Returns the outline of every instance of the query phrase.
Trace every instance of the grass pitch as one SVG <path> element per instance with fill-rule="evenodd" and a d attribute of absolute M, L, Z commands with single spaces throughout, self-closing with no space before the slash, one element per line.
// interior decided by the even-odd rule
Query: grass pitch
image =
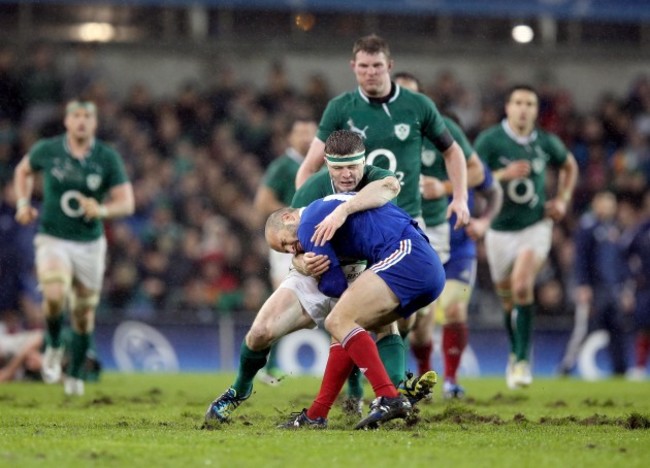
<path fill-rule="evenodd" d="M 88 384 L 84 398 L 65 398 L 61 387 L 34 383 L 14 383 L 0 386 L 0 466 L 42 466 L 59 467 L 116 466 L 183 467 L 206 466 L 255 467 L 319 466 L 425 466 L 484 467 L 595 466 L 646 467 L 650 465 L 650 382 L 637 383 L 615 380 L 592 383 L 573 380 L 537 379 L 529 390 L 507 391 L 503 379 L 491 378 L 464 380 L 469 397 L 460 402 L 444 402 L 437 387 L 433 403 L 421 403 L 411 421 L 393 421 L 376 431 L 352 431 L 357 419 L 345 416 L 338 405 L 330 412 L 329 430 L 280 430 L 275 428 L 293 412 L 308 406 L 317 391 L 320 379 L 310 377 L 286 378 L 278 388 L 256 383 L 254 396 L 239 407 L 231 423 L 206 429 L 202 417 L 210 401 L 229 385 L 233 375 L 189 374 L 167 375 L 107 373 L 98 384 Z"/>

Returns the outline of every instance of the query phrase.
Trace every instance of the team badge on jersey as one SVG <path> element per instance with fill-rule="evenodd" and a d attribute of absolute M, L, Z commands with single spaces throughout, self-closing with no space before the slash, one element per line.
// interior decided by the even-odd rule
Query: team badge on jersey
<path fill-rule="evenodd" d="M 410 132 L 410 125 L 406 124 L 397 124 L 399 125 L 395 125 L 394 130 L 395 130 L 395 134 L 399 140 L 404 141 L 409 136 Z"/>
<path fill-rule="evenodd" d="M 97 174 L 91 174 L 87 176 L 86 181 L 87 185 L 90 190 L 96 190 L 100 187 L 102 180 L 101 176 Z"/>

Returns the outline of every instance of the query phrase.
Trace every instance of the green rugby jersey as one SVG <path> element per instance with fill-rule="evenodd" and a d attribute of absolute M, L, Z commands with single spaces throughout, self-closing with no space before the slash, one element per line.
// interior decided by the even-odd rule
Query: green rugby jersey
<path fill-rule="evenodd" d="M 79 201 L 79 195 L 95 198 L 100 203 L 112 187 L 128 182 L 122 160 L 116 151 L 98 140 L 94 141 L 89 154 L 82 160 L 73 157 L 68 150 L 65 134 L 51 139 L 39 140 L 29 152 L 29 161 L 33 172 L 43 172 L 43 186 L 44 194 L 39 223 L 39 231 L 59 238 L 76 241 L 92 241 L 102 236 L 104 231 L 103 222 L 97 219 L 85 221 Z"/>
<path fill-rule="evenodd" d="M 492 229 L 503 231 L 516 231 L 521 230 L 543 219 L 544 215 L 546 169 L 548 165 L 559 167 L 567 161 L 568 151 L 558 137 L 539 129 L 534 130 L 530 136 L 524 138 L 516 136 L 505 119 L 501 123 L 483 131 L 477 138 L 474 146 L 478 154 L 493 172 L 506 167 L 511 161 L 522 160 L 530 161 L 531 171 L 528 177 L 501 182 L 504 196 L 502 209 L 492 222 Z"/>
<path fill-rule="evenodd" d="M 296 191 L 295 184 L 296 175 L 301 163 L 304 158 L 293 148 L 289 148 L 286 153 L 273 161 L 269 166 L 264 176 L 263 184 L 276 194 L 277 199 L 286 206 L 290 205 Z"/>
<path fill-rule="evenodd" d="M 421 168 L 421 157 L 423 137 L 434 141 L 447 131 L 444 122 L 434 103 L 427 97 L 419 93 L 414 93 L 395 84 L 395 92 L 388 102 L 380 103 L 371 101 L 358 89 L 338 96 L 329 102 L 320 122 L 317 137 L 324 143 L 332 131 L 343 129 L 354 131 L 363 138 L 366 149 L 366 164 L 388 169 L 395 174 L 401 184 L 401 190 L 396 203 L 413 217 L 421 216 L 421 198 L 419 188 L 419 179 Z"/>
<path fill-rule="evenodd" d="M 337 193 L 327 170 L 321 170 L 309 178 L 297 191 L 291 204 L 292 208 L 301 208 L 305 207 L 315 200 Z M 395 176 L 392 172 L 384 169 L 368 165 L 364 166 L 364 174 L 357 187 L 356 191 L 360 190 L 368 184 L 376 180 L 380 180 L 390 176 Z"/>
<path fill-rule="evenodd" d="M 425 139 L 422 151 L 422 175 L 431 176 L 441 180 L 447 180 L 449 179 L 446 169 L 444 155 L 427 139 Z M 449 198 L 445 196 L 438 199 L 430 200 L 422 199 L 422 214 L 426 227 L 432 227 L 446 222 L 446 214 Z M 443 119 L 449 131 L 461 148 L 466 161 L 469 160 L 474 151 L 468 139 L 460 127 L 449 117 L 443 116 Z"/>

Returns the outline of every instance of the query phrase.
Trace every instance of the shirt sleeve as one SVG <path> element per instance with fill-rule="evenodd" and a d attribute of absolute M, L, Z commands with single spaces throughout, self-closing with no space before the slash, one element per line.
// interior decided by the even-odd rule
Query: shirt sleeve
<path fill-rule="evenodd" d="M 556 166 L 560 166 L 564 164 L 567 159 L 569 151 L 560 139 L 560 138 L 555 135 L 550 134 L 549 137 L 548 144 L 549 148 L 548 150 L 551 157 L 551 164 Z"/>
<path fill-rule="evenodd" d="M 422 131 L 423 135 L 433 143 L 440 152 L 445 152 L 453 143 L 455 141 L 449 132 L 442 116 L 433 101 L 424 95 L 418 95 L 423 101 L 425 119 L 423 122 L 423 127 Z"/>
<path fill-rule="evenodd" d="M 47 151 L 43 148 L 45 148 L 45 141 L 41 140 L 34 145 L 30 150 L 28 154 L 29 162 L 32 170 L 36 172 L 40 171 L 44 169 L 44 160 L 47 156 Z"/>
<path fill-rule="evenodd" d="M 109 152 L 109 159 L 111 167 L 110 173 L 108 181 L 108 187 L 111 188 L 120 185 L 129 181 L 126 172 L 121 156 L 114 150 L 110 149 Z"/>
<path fill-rule="evenodd" d="M 325 142 L 331 133 L 339 128 L 338 121 L 337 98 L 329 102 L 321 118 L 316 136 L 323 142 Z"/>
<path fill-rule="evenodd" d="M 305 252 L 313 252 L 318 255 L 326 255 L 331 262 L 329 268 L 321 277 L 318 286 L 320 292 L 329 297 L 339 298 L 348 287 L 347 280 L 333 248 L 329 242 L 322 246 L 315 246 L 310 240 L 315 230 L 315 225 L 311 223 L 301 223 L 298 232 L 298 237 Z"/>

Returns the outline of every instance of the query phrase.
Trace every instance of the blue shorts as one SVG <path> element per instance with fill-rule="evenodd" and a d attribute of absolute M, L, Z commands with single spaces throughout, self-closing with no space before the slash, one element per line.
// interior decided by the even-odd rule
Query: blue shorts
<path fill-rule="evenodd" d="M 453 258 L 453 252 L 450 260 L 444 264 L 445 271 L 447 280 L 456 280 L 467 284 L 473 289 L 476 277 L 477 262 L 476 257 Z"/>
<path fill-rule="evenodd" d="M 444 269 L 438 256 L 425 237 L 421 235 L 414 229 L 408 229 L 401 241 L 387 250 L 384 259 L 372 265 L 369 269 L 373 271 L 383 280 L 398 298 L 400 305 L 396 311 L 401 317 L 407 317 L 418 310 L 428 305 L 438 297 L 444 288 L 445 278 Z"/>

